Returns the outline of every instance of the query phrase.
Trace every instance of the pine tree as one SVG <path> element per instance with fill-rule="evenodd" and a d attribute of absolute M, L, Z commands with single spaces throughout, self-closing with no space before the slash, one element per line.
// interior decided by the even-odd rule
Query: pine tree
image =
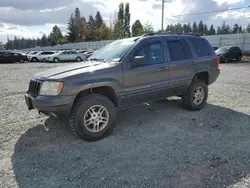
<path fill-rule="evenodd" d="M 68 31 L 69 29 L 68 35 L 67 37 L 69 42 L 75 42 L 77 37 L 76 35 L 75 28 L 75 22 L 73 14 L 71 14 L 68 24 Z"/>
<path fill-rule="evenodd" d="M 125 6 L 125 11 L 124 26 L 124 30 L 125 34 L 124 35 L 125 37 L 129 37 L 131 36 L 130 27 L 130 15 L 131 17 L 130 12 L 129 3 L 126 3 Z"/>
<path fill-rule="evenodd" d="M 215 35 L 216 33 L 215 29 L 214 28 L 213 23 L 210 27 L 208 34 L 211 35 Z"/>
<path fill-rule="evenodd" d="M 199 31 L 198 30 L 197 23 L 195 21 L 192 26 L 193 29 L 192 29 L 194 33 L 198 33 Z"/>
<path fill-rule="evenodd" d="M 122 34 L 123 32 L 122 39 L 125 35 L 125 30 L 124 25 L 125 21 L 124 8 L 124 3 L 120 3 L 119 7 L 118 16 L 119 25 L 121 23 L 122 28 L 121 26 Z"/>
<path fill-rule="evenodd" d="M 208 28 L 206 24 L 204 24 L 204 29 L 203 27 L 204 32 L 203 30 L 203 35 L 208 35 Z"/>
<path fill-rule="evenodd" d="M 41 46 L 48 46 L 49 44 L 47 36 L 44 34 L 43 35 L 41 39 Z"/>
<path fill-rule="evenodd" d="M 50 33 L 49 38 L 51 46 L 57 45 L 59 40 L 61 40 L 63 37 L 62 33 L 60 29 L 56 24 L 52 29 L 52 32 Z"/>
<path fill-rule="evenodd" d="M 87 40 L 89 41 L 93 41 L 97 40 L 97 35 L 98 35 L 97 31 L 98 33 L 96 26 L 95 21 L 92 15 L 90 15 L 89 18 L 89 20 L 87 24 Z"/>
<path fill-rule="evenodd" d="M 132 26 L 132 36 L 140 36 L 143 32 L 143 27 L 140 21 L 141 20 L 136 20 Z"/>
<path fill-rule="evenodd" d="M 242 33 L 243 31 L 241 25 L 239 28 L 239 33 Z"/>
<path fill-rule="evenodd" d="M 217 33 L 218 35 L 222 34 L 221 28 L 219 26 L 217 29 Z"/>
<path fill-rule="evenodd" d="M 250 33 L 250 25 L 249 23 L 246 29 L 246 32 L 249 33 Z"/>
<path fill-rule="evenodd" d="M 202 35 L 204 34 L 204 28 L 203 21 L 201 20 L 198 25 L 198 33 Z"/>
<path fill-rule="evenodd" d="M 238 24 L 235 24 L 233 28 L 233 31 L 232 31 L 235 35 L 235 33 L 239 33 L 239 28 Z"/>
<path fill-rule="evenodd" d="M 99 30 L 103 24 L 104 23 L 101 15 L 99 11 L 97 11 L 95 18 L 95 25 L 98 32 L 97 33 L 97 39 L 100 40 L 100 35 Z"/>
<path fill-rule="evenodd" d="M 79 8 L 77 8 L 75 9 L 74 20 L 74 24 L 75 22 L 74 26 L 75 28 L 76 42 L 80 42 L 81 40 L 81 14 Z"/>
<path fill-rule="evenodd" d="M 221 27 L 221 34 L 227 34 L 227 29 L 226 22 L 224 20 Z"/>

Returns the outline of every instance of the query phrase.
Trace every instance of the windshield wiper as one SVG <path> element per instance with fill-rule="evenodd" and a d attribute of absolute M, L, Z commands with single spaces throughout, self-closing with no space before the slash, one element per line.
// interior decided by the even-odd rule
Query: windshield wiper
<path fill-rule="evenodd" d="M 93 61 L 100 61 L 105 62 L 105 60 L 101 58 L 92 58 L 88 60 Z"/>

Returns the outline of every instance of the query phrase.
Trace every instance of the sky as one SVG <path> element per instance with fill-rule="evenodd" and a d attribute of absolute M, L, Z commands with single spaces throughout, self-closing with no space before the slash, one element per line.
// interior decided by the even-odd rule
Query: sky
<path fill-rule="evenodd" d="M 76 7 L 80 8 L 81 15 L 88 19 L 89 15 L 95 16 L 97 10 L 100 12 L 106 24 L 110 25 L 110 20 L 115 20 L 118 8 L 120 2 L 130 2 L 131 22 L 131 26 L 136 19 L 139 19 L 143 24 L 147 23 L 151 23 L 156 30 L 161 29 L 161 0 L 0 0 L 0 41 L 5 43 L 7 39 L 7 35 L 11 40 L 14 36 L 29 38 L 36 38 L 49 33 L 54 25 L 57 24 L 65 35 L 67 32 L 67 23 L 72 12 L 73 13 Z M 248 8 L 217 13 L 199 15 L 185 16 L 177 16 L 179 15 L 225 9 L 230 9 L 240 7 L 246 7 L 250 5 L 250 0 L 165 0 L 164 29 L 167 24 L 174 24 L 179 22 L 183 24 L 185 23 L 203 20 L 207 25 L 213 24 L 217 27 L 224 21 L 231 26 L 237 23 L 245 28 L 250 21 L 250 8 Z"/>

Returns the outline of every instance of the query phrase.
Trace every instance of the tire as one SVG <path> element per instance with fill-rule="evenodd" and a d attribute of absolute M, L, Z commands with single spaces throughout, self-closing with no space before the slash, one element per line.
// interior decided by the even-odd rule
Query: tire
<path fill-rule="evenodd" d="M 189 87 L 186 93 L 183 95 L 182 100 L 184 108 L 188 109 L 192 111 L 197 111 L 203 108 L 204 107 L 208 97 L 208 87 L 205 81 L 196 79 L 196 80 L 193 81 Z M 199 103 L 197 100 L 195 103 L 195 99 L 197 99 L 197 97 L 194 98 L 195 92 L 198 96 L 199 99 L 200 97 Z M 197 91 L 200 91 L 202 90 L 203 90 L 203 97 L 200 96 L 202 96 L 201 91 L 200 94 L 201 95 L 197 94 Z"/>
<path fill-rule="evenodd" d="M 102 95 L 96 94 L 92 94 L 90 95 L 78 98 L 75 102 L 70 114 L 69 121 L 69 123 L 70 127 L 74 134 L 87 141 L 94 141 L 99 140 L 103 138 L 111 133 L 114 127 L 114 124 L 116 116 L 116 108 L 112 102 L 106 97 Z M 106 123 L 98 123 L 99 125 L 98 126 L 100 130 L 99 131 L 96 125 L 95 127 L 95 123 L 97 123 L 98 119 L 98 112 L 94 117 L 89 114 L 92 111 L 89 109 L 94 109 L 95 113 L 97 112 L 98 108 L 96 107 L 101 107 L 99 106 L 106 108 L 104 109 L 106 110 L 99 114 L 106 115 L 108 116 Z M 86 124 L 88 121 L 89 126 Z M 95 131 L 92 130 L 95 129 Z"/>
<path fill-rule="evenodd" d="M 20 59 L 20 63 L 24 63 L 24 60 L 22 59 Z"/>
<path fill-rule="evenodd" d="M 83 60 L 79 57 L 77 57 L 76 60 L 78 62 L 82 61 Z"/>
<path fill-rule="evenodd" d="M 30 60 L 33 62 L 37 62 L 38 60 L 38 59 L 34 57 Z"/>
<path fill-rule="evenodd" d="M 58 63 L 60 60 L 58 58 L 54 58 L 53 61 L 53 62 Z"/>
<path fill-rule="evenodd" d="M 241 58 L 240 54 L 236 59 L 237 61 L 241 61 L 242 56 Z"/>
<path fill-rule="evenodd" d="M 224 63 L 228 63 L 229 61 L 227 57 L 224 59 Z"/>

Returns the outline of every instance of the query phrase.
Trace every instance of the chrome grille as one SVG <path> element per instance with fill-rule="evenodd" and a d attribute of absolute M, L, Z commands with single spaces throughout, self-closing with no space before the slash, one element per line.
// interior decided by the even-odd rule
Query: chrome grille
<path fill-rule="evenodd" d="M 30 80 L 29 87 L 29 93 L 33 96 L 38 96 L 41 85 L 41 82 L 34 80 Z"/>

